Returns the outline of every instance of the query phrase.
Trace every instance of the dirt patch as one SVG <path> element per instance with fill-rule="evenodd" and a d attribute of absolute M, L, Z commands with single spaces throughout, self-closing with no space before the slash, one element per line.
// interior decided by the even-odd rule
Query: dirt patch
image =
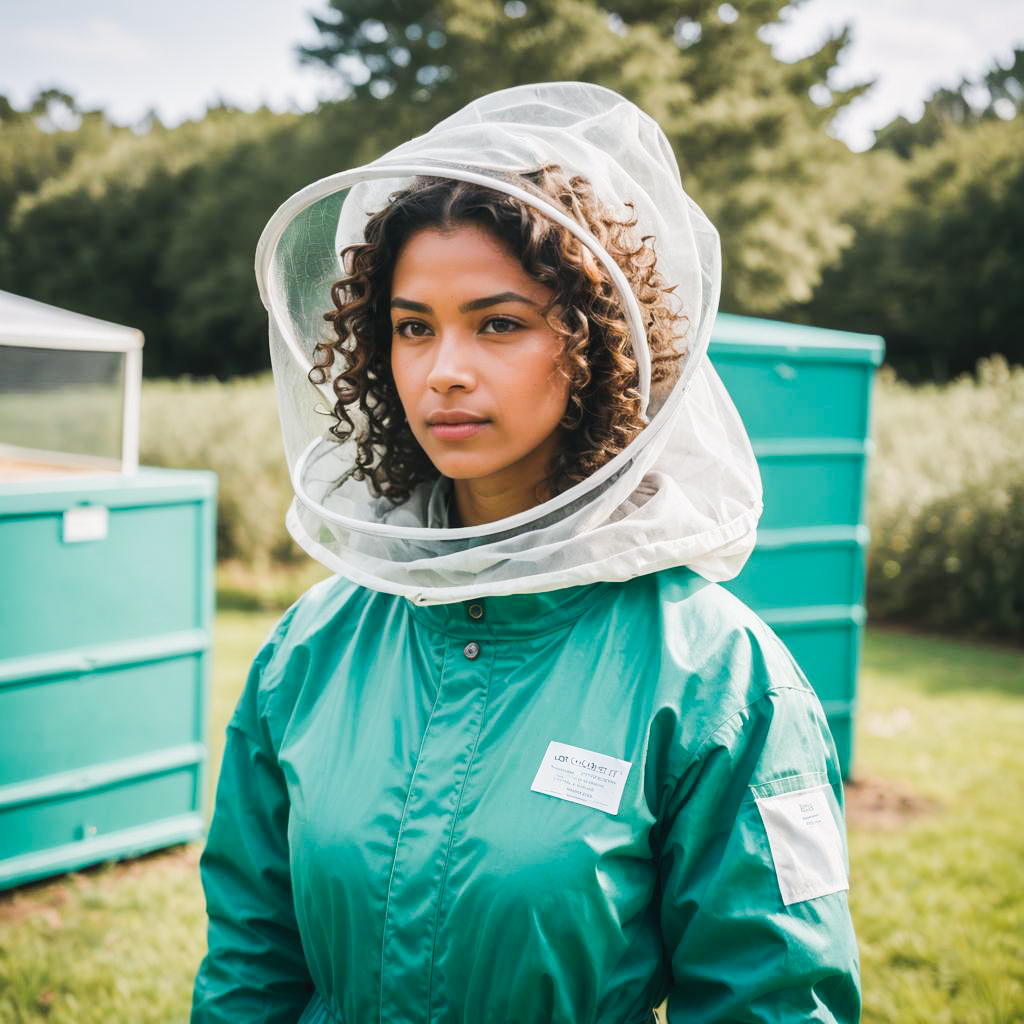
<path fill-rule="evenodd" d="M 861 775 L 844 783 L 847 823 L 851 826 L 867 830 L 891 830 L 898 829 L 924 817 L 939 812 L 943 806 L 940 802 L 916 793 L 905 783 L 874 776 Z"/>
<path fill-rule="evenodd" d="M 121 880 L 154 873 L 175 876 L 197 872 L 202 843 L 192 842 L 122 860 L 104 862 L 75 871 L 23 884 L 12 889 L 0 892 L 0 925 L 15 924 L 29 917 L 46 919 L 57 929 L 61 923 L 60 910 L 85 887 L 117 885 Z"/>

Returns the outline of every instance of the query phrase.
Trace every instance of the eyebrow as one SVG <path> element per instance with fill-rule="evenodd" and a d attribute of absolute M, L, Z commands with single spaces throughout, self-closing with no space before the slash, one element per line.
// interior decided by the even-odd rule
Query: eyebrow
<path fill-rule="evenodd" d="M 507 291 L 499 294 L 470 301 L 459 307 L 459 312 L 467 312 L 506 302 L 513 302 L 517 301 L 531 305 L 536 305 L 536 303 L 526 297 L 514 292 Z"/>
<path fill-rule="evenodd" d="M 514 292 L 508 291 L 491 296 L 476 299 L 459 306 L 459 311 L 464 313 L 477 310 L 501 303 L 516 301 L 526 303 L 530 305 L 538 305 L 533 300 Z M 399 308 L 422 313 L 433 313 L 432 308 L 426 304 L 397 297 L 391 300 L 391 308 Z"/>

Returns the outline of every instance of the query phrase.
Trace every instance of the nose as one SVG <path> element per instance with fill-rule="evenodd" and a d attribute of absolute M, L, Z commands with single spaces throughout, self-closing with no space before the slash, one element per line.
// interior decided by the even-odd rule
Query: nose
<path fill-rule="evenodd" d="M 475 386 L 476 375 L 473 360 L 472 342 L 459 330 L 449 329 L 440 332 L 432 349 L 432 359 L 426 383 L 435 393 L 444 394 L 455 388 L 471 391 Z"/>

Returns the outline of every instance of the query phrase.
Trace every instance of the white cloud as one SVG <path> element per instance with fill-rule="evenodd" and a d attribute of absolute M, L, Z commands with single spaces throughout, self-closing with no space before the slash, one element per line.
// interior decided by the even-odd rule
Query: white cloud
<path fill-rule="evenodd" d="M 833 132 L 855 149 L 865 149 L 873 140 L 873 131 L 900 115 L 914 121 L 922 115 L 924 102 L 938 87 L 954 87 L 964 79 L 978 79 L 998 61 L 1008 64 L 1014 44 L 1024 46 L 1024 6 L 1016 0 L 916 0 L 811 0 L 799 6 L 785 9 L 781 25 L 769 34 L 775 55 L 784 60 L 794 60 L 818 49 L 827 37 L 837 34 L 843 25 L 851 25 L 851 41 L 840 56 L 839 63 L 829 80 L 837 88 L 874 78 L 876 84 L 842 111 L 833 122 Z"/>
<path fill-rule="evenodd" d="M 59 58 L 78 61 L 112 61 L 121 64 L 143 64 L 157 57 L 156 49 L 149 41 L 115 21 L 97 18 L 75 25 L 54 24 L 25 26 L 19 33 L 20 45 L 35 52 L 49 64 Z"/>

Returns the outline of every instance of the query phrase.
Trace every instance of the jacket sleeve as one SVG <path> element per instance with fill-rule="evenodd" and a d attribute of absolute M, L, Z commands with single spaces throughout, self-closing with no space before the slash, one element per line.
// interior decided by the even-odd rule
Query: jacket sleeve
<path fill-rule="evenodd" d="M 661 929 L 672 977 L 667 1010 L 669 1024 L 724 1024 L 728 1022 L 827 1022 L 857 1024 L 861 1008 L 859 957 L 847 900 L 849 864 L 845 833 L 842 786 L 835 746 L 816 695 L 808 688 L 785 687 L 769 690 L 719 726 L 694 755 L 667 804 L 660 857 Z"/>
<path fill-rule="evenodd" d="M 213 814 L 200 866 L 208 913 L 208 951 L 199 968 L 194 987 L 190 1024 L 295 1024 L 313 991 L 295 917 L 290 876 L 288 838 L 289 800 L 285 782 L 257 708 L 260 681 L 273 648 L 273 633 L 253 664 L 245 688 L 227 731 Z"/>

